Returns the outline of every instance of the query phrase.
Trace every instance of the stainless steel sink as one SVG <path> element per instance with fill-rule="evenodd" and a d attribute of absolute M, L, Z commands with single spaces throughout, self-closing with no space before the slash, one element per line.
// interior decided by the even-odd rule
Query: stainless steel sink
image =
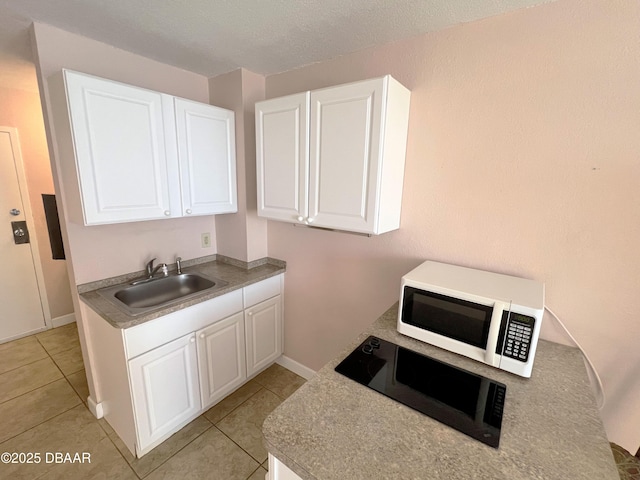
<path fill-rule="evenodd" d="M 118 285 L 98 290 L 98 294 L 130 315 L 139 315 L 161 307 L 182 301 L 202 292 L 218 289 L 226 286 L 227 282 L 193 273 L 184 273 L 182 274 L 156 278 L 124 286 Z"/>

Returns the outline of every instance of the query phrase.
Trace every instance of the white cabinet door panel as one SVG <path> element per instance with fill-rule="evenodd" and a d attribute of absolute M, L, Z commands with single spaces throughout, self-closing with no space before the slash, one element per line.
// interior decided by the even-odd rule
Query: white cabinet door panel
<path fill-rule="evenodd" d="M 380 164 L 380 126 L 382 113 L 383 87 L 382 78 L 359 83 L 311 92 L 310 172 L 309 177 L 309 223 L 313 225 L 355 231 L 372 232 L 375 224 L 378 169 Z"/>
<path fill-rule="evenodd" d="M 190 334 L 129 361 L 129 367 L 137 428 L 138 448 L 143 451 L 165 436 L 176 431 L 196 415 L 201 409 L 199 389 L 195 335 Z"/>
<path fill-rule="evenodd" d="M 175 103 L 176 126 L 182 185 L 182 214 L 186 216 L 237 212 L 237 204 L 235 135 L 234 112 L 213 106 L 176 98 Z"/>
<path fill-rule="evenodd" d="M 307 192 L 308 158 L 308 110 L 309 92 L 307 92 L 258 103 L 256 107 L 257 169 L 258 187 L 258 215 L 288 221 L 297 221 L 298 216 L 306 216 L 308 200 Z"/>
<path fill-rule="evenodd" d="M 200 380 L 202 408 L 204 409 L 217 402 L 244 382 L 246 378 L 246 366 L 244 316 L 243 311 L 196 332 L 198 348 L 198 361 Z"/>
<path fill-rule="evenodd" d="M 77 160 L 78 174 L 84 204 L 85 225 L 162 218 L 171 213 L 167 169 L 168 155 L 164 142 L 162 94 L 73 72 L 65 71 L 65 79 Z"/>
<path fill-rule="evenodd" d="M 247 359 L 247 375 L 249 376 L 259 371 L 275 361 L 282 353 L 282 324 L 281 295 L 272 298 L 245 310 L 245 324 Z"/>

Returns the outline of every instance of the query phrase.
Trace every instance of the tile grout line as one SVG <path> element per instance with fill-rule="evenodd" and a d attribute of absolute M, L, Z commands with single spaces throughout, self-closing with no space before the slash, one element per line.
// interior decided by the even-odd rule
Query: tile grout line
<path fill-rule="evenodd" d="M 42 347 L 45 351 L 49 357 L 52 362 L 61 374 L 67 383 L 78 397 L 83 405 L 86 407 L 85 402 L 80 395 L 73 386 L 69 380 L 66 374 L 65 374 L 46 348 L 41 344 Z M 71 374 L 72 375 L 79 372 L 81 370 L 77 370 L 79 371 Z M 84 368 L 84 358 L 83 360 L 83 370 Z M 40 343 L 37 337 L 36 340 Z"/>
<path fill-rule="evenodd" d="M 255 458 L 240 445 L 234 440 L 225 433 L 225 432 L 213 425 L 220 432 L 228 439 L 238 447 L 252 459 L 258 463 L 258 467 L 260 467 L 264 461 L 262 462 Z"/>
<path fill-rule="evenodd" d="M 262 463 L 252 455 L 245 449 L 233 439 L 229 436 L 214 423 L 213 425 L 219 431 L 227 438 L 237 446 L 251 458 L 258 463 L 260 467 L 264 461 Z M 271 391 L 258 382 L 257 383 L 262 387 L 244 401 L 237 406 L 226 415 L 219 420 L 218 423 L 222 422 L 226 418 L 233 412 L 238 409 L 255 396 L 263 389 Z M 252 474 L 256 471 L 254 470 Z"/>
<path fill-rule="evenodd" d="M 256 469 L 248 476 L 246 480 L 249 480 L 251 477 L 252 476 L 262 467 L 262 463 L 260 463 Z"/>
<path fill-rule="evenodd" d="M 81 402 L 47 419 L 20 432 L 15 435 L 4 440 L 0 444 L 0 445 L 19 436 L 44 424 L 64 414 L 65 414 L 81 405 L 85 408 L 87 407 Z"/>
<path fill-rule="evenodd" d="M 124 455 L 120 450 L 115 444 L 115 443 L 111 437 L 102 426 L 102 425 L 99 424 L 100 427 L 106 435 L 108 440 L 109 440 L 115 449 L 123 460 L 127 465 L 134 475 L 134 476 L 140 480 L 144 477 L 139 476 L 135 470 L 134 470 L 132 465 L 127 460 L 124 456 Z M 114 435 L 118 436 L 117 435 L 114 430 Z"/>
<path fill-rule="evenodd" d="M 48 356 L 48 358 L 53 364 L 63 377 L 61 378 L 54 379 L 50 381 L 39 386 L 3 401 L 0 404 L 1 405 L 9 401 L 13 400 L 29 393 L 31 393 L 43 387 L 51 384 L 59 380 L 65 379 L 69 383 L 66 377 L 52 358 Z M 33 362 L 21 366 L 4 373 L 0 374 L 0 376 L 4 374 L 34 363 L 47 359 L 47 357 L 44 357 Z M 71 386 L 74 391 L 75 393 L 75 389 Z M 46 354 L 48 354 L 45 349 Z"/>
<path fill-rule="evenodd" d="M 230 411 L 218 420 L 217 423 L 220 423 L 232 413 L 245 403 L 250 399 L 252 398 L 263 389 L 262 385 L 258 384 L 260 385 L 260 389 L 259 389 L 242 402 L 235 407 Z M 207 410 L 207 411 L 216 406 L 218 404 L 215 404 Z M 212 422 L 209 420 L 215 427 L 216 423 Z M 223 399 L 219 402 L 221 402 L 225 399 Z"/>
<path fill-rule="evenodd" d="M 36 336 L 36 341 L 39 343 L 50 359 L 62 375 L 72 389 L 80 399 L 82 404 L 86 405 L 86 399 L 83 399 L 71 383 L 68 378 L 68 376 L 76 374 L 85 369 L 84 358 L 82 358 L 82 362 L 83 368 L 75 372 L 73 372 L 67 375 L 63 372 L 61 368 L 55 360 L 52 355 L 47 349 L 40 341 Z M 72 347 L 67 350 L 60 352 L 56 352 L 56 354 L 65 352 L 70 350 L 74 347 Z M 85 374 L 86 377 L 86 371 Z"/>
<path fill-rule="evenodd" d="M 54 354 L 50 353 L 47 349 L 40 341 L 36 336 L 36 340 L 40 345 L 41 347 L 56 366 L 60 371 L 62 375 L 66 378 L 67 376 L 62 370 L 56 361 L 53 357 Z M 59 352 L 55 352 L 55 356 L 56 355 L 60 353 L 64 353 L 70 351 L 74 347 L 70 347 L 70 348 Z M 79 371 L 73 372 L 69 375 L 72 375 L 79 372 L 81 370 L 77 370 Z M 84 363 L 84 358 L 82 358 L 83 366 L 82 370 L 83 369 L 85 368 Z"/>
<path fill-rule="evenodd" d="M 24 367 L 45 359 L 50 358 L 48 354 L 45 349 L 45 354 L 46 352 L 47 356 L 30 361 L 27 363 L 22 364 L 16 367 L 6 371 L 0 373 L 0 376 Z"/>
<path fill-rule="evenodd" d="M 149 476 L 161 467 L 171 459 L 183 450 L 201 436 L 208 432 L 212 428 L 216 428 L 214 424 L 209 420 L 205 416 L 205 420 L 206 420 L 210 423 L 209 427 L 199 434 L 186 444 L 171 455 L 152 470 L 142 477 L 136 474 L 140 480 Z M 205 415 L 200 415 L 203 416 Z M 200 417 L 195 417 L 198 418 Z M 138 457 L 133 457 L 136 458 Z"/>
<path fill-rule="evenodd" d="M 50 385 L 60 380 L 67 380 L 64 376 L 61 378 L 54 379 L 46 383 L 45 383 L 36 387 L 32 389 L 10 398 L 1 402 L 0 401 L 0 405 L 4 405 L 6 403 L 21 397 L 22 396 L 32 393 L 43 387 Z M 74 391 L 75 393 L 75 388 Z"/>

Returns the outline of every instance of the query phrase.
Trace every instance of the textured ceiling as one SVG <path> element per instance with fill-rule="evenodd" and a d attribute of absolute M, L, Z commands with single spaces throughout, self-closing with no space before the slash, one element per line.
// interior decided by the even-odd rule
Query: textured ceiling
<path fill-rule="evenodd" d="M 242 67 L 261 74 L 272 74 L 365 48 L 534 5 L 548 2 L 553 0 L 0 0 L 0 47 L 18 44 L 17 35 L 27 38 L 24 32 L 31 21 L 41 22 L 210 77 Z"/>

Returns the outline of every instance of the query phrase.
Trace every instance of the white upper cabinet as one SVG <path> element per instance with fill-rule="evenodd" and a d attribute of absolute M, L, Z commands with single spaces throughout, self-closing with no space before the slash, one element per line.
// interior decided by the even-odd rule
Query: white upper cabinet
<path fill-rule="evenodd" d="M 177 98 L 172 96 L 75 72 L 64 70 L 64 76 L 85 225 L 128 222 L 195 215 L 237 212 L 236 186 L 234 112 Z"/>
<path fill-rule="evenodd" d="M 67 71 L 65 75 L 66 88 L 76 154 L 77 166 L 86 224 L 108 223 L 158 218 L 172 215 L 167 171 L 168 165 L 168 154 L 165 143 L 163 103 L 162 94 Z"/>
<path fill-rule="evenodd" d="M 307 225 L 370 234 L 379 234 L 399 228 L 409 112 L 410 92 L 390 76 L 259 102 L 256 106 L 258 212 L 260 216 Z"/>
<path fill-rule="evenodd" d="M 309 92 L 263 101 L 256 104 L 257 168 L 258 215 L 277 220 L 292 221 L 307 214 L 308 204 L 308 168 L 309 164 L 308 133 Z"/>
<path fill-rule="evenodd" d="M 188 215 L 199 215 L 236 212 L 237 207 L 235 135 L 234 112 L 225 109 L 196 102 L 175 98 L 175 111 L 179 162 L 181 173 L 183 214 Z"/>

